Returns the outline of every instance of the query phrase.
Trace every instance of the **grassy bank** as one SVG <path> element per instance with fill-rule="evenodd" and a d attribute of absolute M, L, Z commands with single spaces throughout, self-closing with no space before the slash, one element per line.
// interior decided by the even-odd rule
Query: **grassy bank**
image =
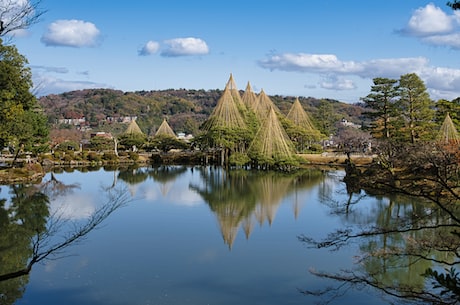
<path fill-rule="evenodd" d="M 347 158 L 347 154 L 333 153 L 325 153 L 321 154 L 299 154 L 300 157 L 306 160 L 311 164 L 318 165 L 344 165 Z M 353 163 L 358 166 L 362 166 L 370 164 L 373 160 L 373 156 L 369 155 L 357 154 L 353 155 L 353 153 L 350 157 Z"/>

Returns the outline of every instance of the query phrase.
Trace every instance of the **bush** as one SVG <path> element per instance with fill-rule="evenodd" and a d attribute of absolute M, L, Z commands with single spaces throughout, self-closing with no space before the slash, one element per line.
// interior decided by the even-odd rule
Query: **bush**
<path fill-rule="evenodd" d="M 111 152 L 107 152 L 102 155 L 102 160 L 112 162 L 118 162 L 118 157 L 114 154 L 116 153 Z"/>
<path fill-rule="evenodd" d="M 74 160 L 74 157 L 70 154 L 65 154 L 64 157 L 64 162 L 70 162 Z"/>
<path fill-rule="evenodd" d="M 309 152 L 314 153 L 321 153 L 323 152 L 323 148 L 321 144 L 313 143 L 315 144 L 311 144 L 308 150 Z"/>
<path fill-rule="evenodd" d="M 87 160 L 90 161 L 98 162 L 102 160 L 101 154 L 100 156 L 98 153 L 94 152 L 88 152 L 87 156 Z"/>
<path fill-rule="evenodd" d="M 139 154 L 135 152 L 129 152 L 129 158 L 134 161 L 137 161 L 139 158 Z"/>
<path fill-rule="evenodd" d="M 233 153 L 230 157 L 229 159 L 229 163 L 232 165 L 239 166 L 243 166 L 249 163 L 251 160 L 247 154 L 239 153 Z"/>
<path fill-rule="evenodd" d="M 63 155 L 63 153 L 58 151 L 55 151 L 53 154 L 54 161 L 55 160 L 61 160 L 61 159 Z"/>

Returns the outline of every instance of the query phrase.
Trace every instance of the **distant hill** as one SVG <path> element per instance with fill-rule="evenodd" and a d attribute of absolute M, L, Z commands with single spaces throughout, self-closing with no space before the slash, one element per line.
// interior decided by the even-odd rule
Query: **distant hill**
<path fill-rule="evenodd" d="M 152 91 L 123 92 L 119 90 L 105 89 L 88 89 L 44 96 L 38 99 L 51 123 L 58 125 L 64 119 L 84 119 L 86 126 L 90 126 L 94 129 L 104 129 L 118 119 L 136 117 L 136 121 L 143 132 L 149 135 L 153 135 L 165 117 L 174 131 L 194 134 L 198 132 L 200 126 L 211 113 L 222 93 L 222 90 L 197 90 L 175 89 Z M 329 99 L 322 101 L 327 103 L 337 120 L 343 119 L 361 125 L 363 108 L 359 105 L 352 105 Z M 310 97 L 299 97 L 299 101 L 312 118 L 314 122 L 323 119 L 319 110 L 322 100 Z M 287 114 L 296 97 L 274 95 L 270 97 L 283 113 Z"/>

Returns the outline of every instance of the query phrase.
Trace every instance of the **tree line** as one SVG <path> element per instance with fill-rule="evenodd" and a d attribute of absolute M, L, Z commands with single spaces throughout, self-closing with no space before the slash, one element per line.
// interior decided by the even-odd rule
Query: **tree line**
<path fill-rule="evenodd" d="M 460 97 L 452 101 L 442 100 L 433 102 L 430 98 L 424 83 L 416 73 L 410 73 L 401 76 L 399 80 L 387 78 L 374 78 L 370 93 L 366 97 L 362 98 L 364 105 L 368 110 L 363 114 L 371 120 L 371 124 L 368 128 L 375 139 L 381 139 L 389 141 L 404 142 L 413 144 L 419 141 L 433 140 L 437 134 L 438 130 L 446 115 L 449 114 L 453 122 L 458 126 L 460 121 Z"/>

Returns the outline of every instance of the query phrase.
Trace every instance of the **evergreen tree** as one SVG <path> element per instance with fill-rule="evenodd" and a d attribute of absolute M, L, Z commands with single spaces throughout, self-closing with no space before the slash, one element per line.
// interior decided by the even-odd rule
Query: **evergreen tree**
<path fill-rule="evenodd" d="M 335 133 L 336 129 L 334 125 L 338 118 L 335 112 L 334 107 L 330 101 L 325 100 L 321 100 L 315 118 L 318 124 L 318 128 L 321 134 L 328 136 Z"/>
<path fill-rule="evenodd" d="M 398 94 L 397 87 L 397 80 L 385 78 L 373 78 L 374 85 L 371 88 L 371 93 L 361 99 L 365 103 L 365 107 L 370 110 L 364 113 L 364 115 L 372 120 L 371 131 L 375 138 L 380 138 L 389 139 L 391 135 L 392 123 L 396 115 L 395 110 L 395 102 Z"/>
<path fill-rule="evenodd" d="M 26 58 L 18 52 L 15 46 L 11 45 L 4 45 L 0 38 L 0 148 L 8 146 L 13 148 L 17 151 L 21 146 L 28 150 L 32 150 L 41 144 L 46 143 L 49 131 L 46 118 L 42 112 L 36 98 L 30 91 L 32 87 L 31 70 L 25 65 L 28 63 Z"/>
<path fill-rule="evenodd" d="M 401 75 L 399 82 L 399 94 L 400 98 L 398 102 L 398 109 L 400 112 L 404 125 L 402 132 L 403 137 L 408 137 L 411 143 L 415 143 L 419 139 L 429 139 L 433 137 L 434 115 L 433 103 L 430 98 L 425 85 L 416 73 Z"/>
<path fill-rule="evenodd" d="M 452 121 L 457 128 L 458 129 L 460 129 L 460 98 L 456 98 L 455 100 L 449 101 L 442 99 L 437 101 L 436 104 L 436 122 L 439 126 L 440 125 L 442 124 L 447 114 L 449 114 L 450 117 Z"/>

